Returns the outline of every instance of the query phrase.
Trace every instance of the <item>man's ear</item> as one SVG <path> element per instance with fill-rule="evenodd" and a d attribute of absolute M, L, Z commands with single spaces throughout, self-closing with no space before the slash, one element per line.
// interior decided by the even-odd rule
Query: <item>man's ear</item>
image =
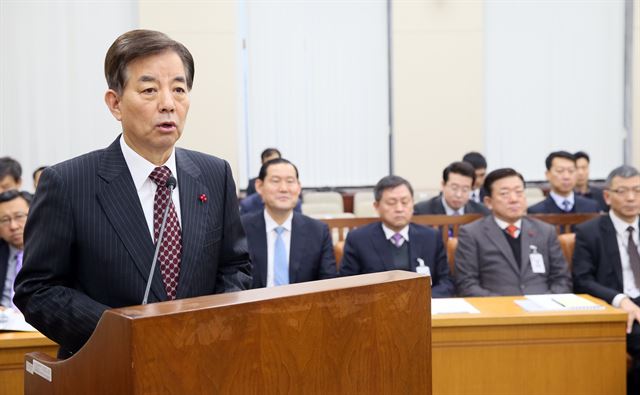
<path fill-rule="evenodd" d="M 492 210 L 492 204 L 491 206 L 492 201 L 490 196 L 484 196 L 483 201 L 484 201 L 484 205 L 491 210 Z"/>
<path fill-rule="evenodd" d="M 262 190 L 263 182 L 261 179 L 257 178 L 255 181 L 255 184 L 256 192 L 262 196 Z"/>
<path fill-rule="evenodd" d="M 110 111 L 115 118 L 119 121 L 123 120 L 122 119 L 120 107 L 120 97 L 113 89 L 108 89 L 105 94 L 104 100 Z"/>

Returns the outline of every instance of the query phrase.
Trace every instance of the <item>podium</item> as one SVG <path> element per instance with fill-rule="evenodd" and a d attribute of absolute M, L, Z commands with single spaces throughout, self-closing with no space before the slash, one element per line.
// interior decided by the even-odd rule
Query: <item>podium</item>
<path fill-rule="evenodd" d="M 79 352 L 69 359 L 60 361 L 42 353 L 26 354 L 25 394 L 259 394 L 292 393 L 321 394 L 431 394 L 431 349 L 430 278 L 409 272 L 391 271 L 386 272 L 202 297 L 109 310 L 105 312 L 91 338 Z"/>

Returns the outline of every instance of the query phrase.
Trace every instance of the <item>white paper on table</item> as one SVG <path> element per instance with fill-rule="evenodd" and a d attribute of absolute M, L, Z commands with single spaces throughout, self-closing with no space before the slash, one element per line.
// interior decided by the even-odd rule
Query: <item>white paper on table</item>
<path fill-rule="evenodd" d="M 537 311 L 558 311 L 581 310 L 597 310 L 604 309 L 604 307 L 584 298 L 574 294 L 546 294 L 542 295 L 525 295 L 525 299 L 514 301 L 525 310 L 530 312 Z"/>
<path fill-rule="evenodd" d="M 431 301 L 431 311 L 432 315 L 439 314 L 469 313 L 474 314 L 480 314 L 479 310 L 477 309 L 463 298 L 433 298 Z"/>
<path fill-rule="evenodd" d="M 28 332 L 37 330 L 25 321 L 23 314 L 18 311 L 14 310 L 8 307 L 7 309 L 0 311 L 0 330 L 9 331 L 24 331 Z"/>

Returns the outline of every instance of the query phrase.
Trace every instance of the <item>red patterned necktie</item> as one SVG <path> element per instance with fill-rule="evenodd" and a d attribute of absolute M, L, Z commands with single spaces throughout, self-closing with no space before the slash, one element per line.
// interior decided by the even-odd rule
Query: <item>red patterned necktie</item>
<path fill-rule="evenodd" d="M 518 230 L 518 229 L 515 225 L 511 224 L 509 224 L 506 228 L 506 230 L 510 237 L 514 238 L 514 239 L 516 238 L 516 234 Z"/>
<path fill-rule="evenodd" d="M 167 294 L 171 300 L 175 299 L 179 275 L 180 267 L 182 245 L 181 238 L 181 231 L 177 215 L 173 201 L 171 201 L 164 232 L 162 243 L 159 250 L 158 259 L 163 280 Z M 170 200 L 170 190 L 166 185 L 167 181 L 171 175 L 170 169 L 166 166 L 154 168 L 149 178 L 157 184 L 157 188 L 154 199 L 154 244 L 157 243 L 163 216 L 167 204 Z"/>

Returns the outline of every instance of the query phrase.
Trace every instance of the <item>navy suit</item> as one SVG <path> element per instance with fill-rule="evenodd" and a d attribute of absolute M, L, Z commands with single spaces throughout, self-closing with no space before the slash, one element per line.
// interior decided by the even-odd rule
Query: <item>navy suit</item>
<path fill-rule="evenodd" d="M 446 215 L 446 211 L 442 201 L 442 194 L 426 201 L 415 204 L 414 209 L 414 215 L 430 214 L 433 215 Z M 470 199 L 464 207 L 464 214 L 476 214 L 489 215 L 491 211 L 484 206 L 471 200 Z"/>
<path fill-rule="evenodd" d="M 563 214 L 567 213 L 562 208 L 558 207 L 552 197 L 548 196 L 546 199 L 528 208 L 528 214 Z M 574 205 L 570 213 L 600 213 L 600 205 L 594 200 L 590 199 L 574 194 Z"/>
<path fill-rule="evenodd" d="M 609 207 L 604 199 L 603 193 L 602 189 L 597 187 L 589 186 L 589 190 L 583 194 L 576 191 L 575 193 L 583 197 L 594 200 L 599 204 L 601 211 L 605 212 L 609 212 Z"/>
<path fill-rule="evenodd" d="M 329 229 L 325 223 L 294 212 L 292 220 L 291 241 L 289 259 L 289 277 L 290 283 L 298 283 L 337 277 L 336 263 Z M 242 216 L 242 222 L 246 232 L 253 270 L 253 288 L 261 288 L 266 287 L 267 277 L 268 253 L 266 227 L 263 210 Z"/>
<path fill-rule="evenodd" d="M 616 295 L 624 293 L 620 253 L 615 228 L 609 215 L 604 215 L 592 219 L 576 226 L 576 241 L 573 259 L 573 271 L 574 293 L 587 293 L 611 304 Z M 634 360 L 631 368 L 628 373 L 628 394 L 637 394 L 640 390 L 640 325 L 634 321 L 631 333 L 627 335 L 627 350 Z M 632 300 L 636 305 L 640 305 L 640 296 Z"/>
<path fill-rule="evenodd" d="M 385 236 L 381 222 L 376 222 L 353 230 L 348 233 L 344 248 L 343 257 L 340 266 L 340 275 L 345 276 L 394 270 L 393 258 L 390 248 L 395 248 Z M 421 258 L 430 269 L 432 280 L 432 297 L 450 297 L 454 295 L 454 286 L 450 277 L 446 254 L 440 233 L 434 229 L 411 223 L 409 227 L 409 252 L 411 269 L 415 271 L 418 264 L 417 258 Z"/>
<path fill-rule="evenodd" d="M 94 330 L 105 309 L 141 304 L 154 253 L 154 246 L 135 186 L 120 147 L 120 142 L 117 138 L 108 148 L 84 155 L 48 168 L 42 173 L 37 194 L 31 207 L 25 230 L 25 251 L 22 269 L 17 277 L 14 301 L 30 324 L 61 346 L 59 355 L 65 358 L 82 347 Z M 181 205 L 182 255 L 177 291 L 177 299 L 247 289 L 251 285 L 250 265 L 245 236 L 238 213 L 235 186 L 228 163 L 218 158 L 192 151 L 176 148 L 176 162 L 179 197 Z M 151 283 L 150 302 L 164 301 L 168 299 L 158 264 Z M 204 193 L 206 201 L 199 199 Z"/>

